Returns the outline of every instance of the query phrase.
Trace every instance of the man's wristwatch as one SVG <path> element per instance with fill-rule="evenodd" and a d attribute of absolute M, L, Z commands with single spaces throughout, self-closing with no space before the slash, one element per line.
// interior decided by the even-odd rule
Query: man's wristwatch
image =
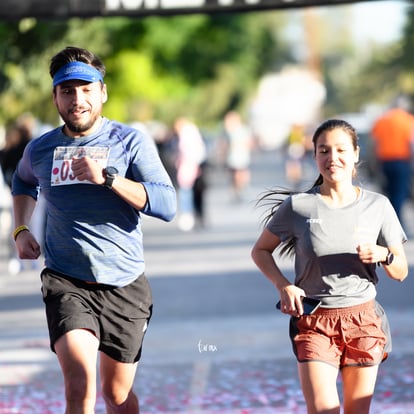
<path fill-rule="evenodd" d="M 394 258 L 394 254 L 389 250 L 388 249 L 388 253 L 386 257 L 385 261 L 382 261 L 381 264 L 385 265 L 389 265 L 393 262 Z"/>
<path fill-rule="evenodd" d="M 112 189 L 112 185 L 114 180 L 118 173 L 118 171 L 115 167 L 109 166 L 103 169 L 103 175 L 105 179 L 104 186 L 110 189 Z"/>

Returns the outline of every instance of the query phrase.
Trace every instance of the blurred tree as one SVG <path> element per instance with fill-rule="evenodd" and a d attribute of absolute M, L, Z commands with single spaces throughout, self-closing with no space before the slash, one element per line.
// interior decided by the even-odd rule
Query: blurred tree
<path fill-rule="evenodd" d="M 112 52 L 113 56 L 107 62 L 110 82 L 112 99 L 116 94 L 115 103 L 106 106 L 106 113 L 111 114 L 117 104 L 125 107 L 116 113 L 120 119 L 144 120 L 148 117 L 155 117 L 170 122 L 176 117 L 184 113 L 204 123 L 216 121 L 231 106 L 245 104 L 259 76 L 272 68 L 275 62 L 285 59 L 288 55 L 287 48 L 279 44 L 277 36 L 274 36 L 274 25 L 283 20 L 275 14 L 233 14 L 213 16 L 201 15 L 171 17 L 167 18 L 153 17 L 142 20 L 118 19 L 117 28 L 110 36 L 113 44 L 122 44 L 122 48 Z M 119 92 L 121 77 L 126 85 L 132 84 L 137 87 L 126 87 L 131 96 L 122 103 L 125 94 Z M 129 58 L 125 60 L 125 48 L 129 48 L 128 53 Z"/>
<path fill-rule="evenodd" d="M 169 17 L 72 19 L 65 21 L 38 21 L 34 19 L 25 19 L 17 23 L 0 22 L 0 124 L 4 124 L 24 112 L 30 111 L 44 122 L 56 124 L 58 120 L 51 98 L 51 81 L 47 73 L 50 56 L 68 44 L 89 48 L 103 58 L 108 68 L 107 78 L 110 98 L 105 107 L 105 115 L 125 121 L 144 121 L 155 118 L 168 122 L 183 114 L 194 118 L 201 124 L 215 124 L 229 108 L 246 109 L 260 77 L 266 73 L 279 70 L 288 63 L 308 64 L 316 62 L 327 88 L 326 115 L 347 111 L 356 111 L 368 102 L 385 102 L 398 92 L 414 94 L 413 58 L 411 51 L 414 46 L 414 7 L 410 7 L 402 41 L 387 45 L 372 45 L 361 49 L 353 41 L 346 6 L 319 8 L 313 17 L 304 9 L 286 12 L 281 11 L 214 15 L 194 15 Z M 293 15 L 294 31 L 303 30 L 303 37 L 292 41 L 286 40 L 284 31 Z"/>
<path fill-rule="evenodd" d="M 412 70 L 414 60 L 410 51 L 414 46 L 414 7 L 408 14 L 402 40 L 386 43 L 377 43 L 373 41 L 368 44 L 358 44 L 353 37 L 351 27 L 346 12 L 349 6 L 340 6 L 328 14 L 330 18 L 320 22 L 319 27 L 323 27 L 323 36 L 320 40 L 321 62 L 323 77 L 327 90 L 327 98 L 323 116 L 327 117 L 346 112 L 358 112 L 368 105 L 373 104 L 383 105 L 388 104 L 398 93 L 405 93 L 414 94 L 414 78 Z M 323 18 L 323 9 L 319 15 Z"/>
<path fill-rule="evenodd" d="M 31 112 L 43 121 L 53 123 L 57 123 L 57 116 L 51 100 L 51 80 L 48 74 L 48 67 L 51 56 L 66 45 L 81 45 L 86 44 L 98 53 L 105 53 L 107 41 L 102 28 L 103 21 L 98 19 L 92 20 L 86 26 L 83 20 L 75 19 L 63 22 L 44 22 L 33 19 L 25 19 L 17 23 L 0 23 L 0 123 L 4 123 L 17 117 L 24 112 Z"/>
<path fill-rule="evenodd" d="M 218 118 L 231 106 L 241 106 L 246 103 L 258 77 L 289 58 L 287 46 L 280 43 L 276 34 L 275 25 L 282 27 L 283 18 L 275 13 L 251 13 L 253 14 L 197 15 L 165 18 L 157 17 L 142 19 L 116 18 L 97 18 L 86 21 L 75 19 L 47 22 L 25 19 L 18 23 L 0 23 L 0 122 L 4 123 L 26 111 L 31 111 L 43 121 L 56 123 L 57 119 L 50 97 L 50 80 L 47 75 L 50 56 L 67 45 L 74 45 L 90 49 L 103 58 L 108 68 L 107 81 L 111 98 L 105 108 L 105 114 L 125 122 L 160 117 L 168 122 L 184 113 L 206 123 Z"/>
<path fill-rule="evenodd" d="M 401 92 L 411 95 L 412 99 L 414 96 L 414 74 L 413 70 L 414 66 L 414 57 L 412 52 L 414 48 L 414 6 L 410 4 L 407 9 L 406 21 L 404 27 L 402 41 L 400 45 L 396 48 L 393 61 L 395 62 L 395 66 L 402 66 L 402 72 L 399 83 L 400 84 Z"/>
<path fill-rule="evenodd" d="M 414 97 L 414 58 L 411 52 L 414 47 L 414 6 L 407 6 L 406 20 L 400 40 L 387 44 L 372 44 L 355 55 L 353 66 L 349 59 L 347 65 L 341 67 L 347 72 L 347 77 L 342 77 L 342 83 L 335 83 L 338 92 L 336 103 L 331 109 L 331 111 L 355 112 L 361 109 L 366 105 L 374 103 L 383 106 L 387 106 L 400 94 L 405 94 Z"/>

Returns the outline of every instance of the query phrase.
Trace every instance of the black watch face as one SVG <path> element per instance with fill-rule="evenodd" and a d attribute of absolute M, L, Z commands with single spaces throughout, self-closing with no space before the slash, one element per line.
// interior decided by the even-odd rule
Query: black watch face
<path fill-rule="evenodd" d="M 118 174 L 118 170 L 114 167 L 109 166 L 109 167 L 106 168 L 106 174 L 109 175 L 113 175 Z"/>

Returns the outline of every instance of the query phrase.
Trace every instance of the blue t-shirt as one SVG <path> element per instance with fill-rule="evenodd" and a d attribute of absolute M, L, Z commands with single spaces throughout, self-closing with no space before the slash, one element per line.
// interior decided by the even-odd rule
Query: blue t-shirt
<path fill-rule="evenodd" d="M 168 221 L 172 220 L 176 212 L 176 195 L 170 179 L 161 162 L 155 144 L 151 138 L 131 127 L 104 118 L 98 131 L 85 137 L 73 138 L 65 135 L 59 127 L 29 142 L 14 174 L 12 192 L 14 196 L 24 194 L 37 198 L 38 190 L 44 195 L 47 205 L 45 244 L 45 265 L 51 269 L 81 280 L 108 284 L 121 287 L 131 283 L 145 270 L 140 212 L 135 209 L 108 188 L 83 181 L 79 182 L 71 176 L 70 162 L 73 156 L 88 155 L 104 166 L 112 166 L 118 169 L 119 175 L 143 184 L 147 193 L 148 201 L 142 213 Z"/>

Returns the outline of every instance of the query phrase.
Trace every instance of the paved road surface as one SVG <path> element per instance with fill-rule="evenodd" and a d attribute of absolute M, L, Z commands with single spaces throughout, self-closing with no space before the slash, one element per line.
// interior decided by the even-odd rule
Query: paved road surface
<path fill-rule="evenodd" d="M 261 211 L 254 208 L 253 201 L 261 191 L 281 181 L 280 160 L 275 153 L 255 154 L 252 187 L 245 203 L 236 204 L 231 199 L 224 172 L 214 171 L 208 197 L 208 224 L 205 228 L 186 233 L 179 232 L 175 222 L 167 224 L 151 219 L 145 219 L 147 271 L 153 290 L 155 304 L 154 315 L 145 341 L 143 358 L 135 384 L 144 414 L 236 414 L 305 413 L 304 404 L 297 378 L 295 365 L 287 335 L 287 318 L 274 310 L 276 294 L 269 282 L 258 273 L 250 258 L 250 249 L 259 232 Z M 40 414 L 63 413 L 63 385 L 56 359 L 49 349 L 37 270 L 26 270 L 15 276 L 7 275 L 5 261 L 0 264 L 0 414 Z M 402 414 L 414 413 L 414 333 L 412 293 L 414 289 L 414 276 L 402 284 L 388 280 L 382 273 L 379 297 L 386 309 L 392 326 L 394 342 L 394 351 L 387 362 L 381 366 L 372 413 Z M 414 242 L 408 242 L 407 249 L 412 274 L 414 263 Z M 99 394 L 96 411 L 104 414 L 102 399 Z M 291 263 L 286 262 L 283 269 L 291 275 Z M 414 209 L 408 208 L 406 215 L 412 220 Z"/>

